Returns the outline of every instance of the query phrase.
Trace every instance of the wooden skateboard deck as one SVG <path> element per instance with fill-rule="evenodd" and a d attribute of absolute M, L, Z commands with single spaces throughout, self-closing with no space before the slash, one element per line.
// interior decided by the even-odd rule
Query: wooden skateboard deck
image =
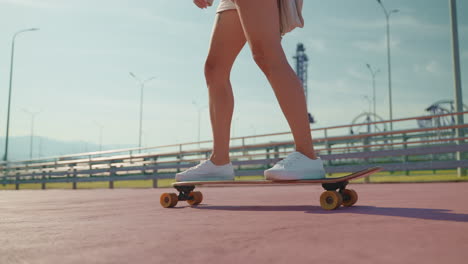
<path fill-rule="evenodd" d="M 358 178 L 367 176 L 381 170 L 382 169 L 378 167 L 374 167 L 343 176 L 342 177 L 330 178 L 317 179 L 309 180 L 278 180 L 280 181 L 262 180 L 226 181 L 193 181 L 177 182 L 172 184 L 173 187 L 180 186 L 186 186 L 209 185 L 235 185 L 266 184 L 302 184 L 327 183 L 334 183 L 343 181 L 347 181 Z"/>
<path fill-rule="evenodd" d="M 322 186 L 326 191 L 321 195 L 320 200 L 322 208 L 329 210 L 333 210 L 337 208 L 341 205 L 348 207 L 354 205 L 357 201 L 357 193 L 353 190 L 346 188 L 350 180 L 368 176 L 381 170 L 380 166 L 371 168 L 352 173 L 341 177 L 333 178 L 328 178 L 308 180 L 288 180 L 274 181 L 266 180 L 244 181 L 198 181 L 176 182 L 171 185 L 180 192 L 178 195 L 174 193 L 163 193 L 160 198 L 161 205 L 166 208 L 173 207 L 177 204 L 178 201 L 186 201 L 191 205 L 197 205 L 203 200 L 203 196 L 201 192 L 197 191 L 193 191 L 196 186 L 237 185 L 252 185 L 261 184 L 265 185 L 286 184 L 322 184 Z"/>

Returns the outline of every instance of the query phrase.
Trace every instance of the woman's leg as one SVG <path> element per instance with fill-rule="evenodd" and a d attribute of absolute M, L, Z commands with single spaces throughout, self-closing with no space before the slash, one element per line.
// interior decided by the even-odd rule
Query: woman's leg
<path fill-rule="evenodd" d="M 281 45 L 279 14 L 277 4 L 277 0 L 235 0 L 242 25 L 246 37 L 253 54 L 254 59 L 266 76 L 272 86 L 281 108 L 287 120 L 293 135 L 297 151 L 312 159 L 317 159 L 313 147 L 308 118 L 305 96 L 300 81 L 291 67 L 288 63 Z"/>
<path fill-rule="evenodd" d="M 213 137 L 213 152 L 210 159 L 215 165 L 223 165 L 230 162 L 229 153 L 230 133 L 231 121 L 233 113 L 234 101 L 230 79 L 230 74 L 233 63 L 246 42 L 246 39 L 236 10 L 229 10 L 217 14 L 210 44 L 209 53 L 205 65 L 205 75 L 209 93 L 209 106 Z"/>

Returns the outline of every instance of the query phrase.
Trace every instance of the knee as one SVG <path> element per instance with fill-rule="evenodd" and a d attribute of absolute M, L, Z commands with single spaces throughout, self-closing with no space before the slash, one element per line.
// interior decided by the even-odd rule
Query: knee
<path fill-rule="evenodd" d="M 207 59 L 205 62 L 204 69 L 204 73 L 207 80 L 213 78 L 215 76 L 216 64 L 213 60 Z"/>
<path fill-rule="evenodd" d="M 204 68 L 204 72 L 207 83 L 212 83 L 221 81 L 229 78 L 228 75 L 221 64 L 214 59 L 208 58 L 205 63 Z"/>
<path fill-rule="evenodd" d="M 256 63 L 261 70 L 267 75 L 271 74 L 274 69 L 275 63 L 275 56 L 277 55 L 269 51 L 265 48 L 260 46 L 254 46 L 252 49 L 253 58 Z"/>

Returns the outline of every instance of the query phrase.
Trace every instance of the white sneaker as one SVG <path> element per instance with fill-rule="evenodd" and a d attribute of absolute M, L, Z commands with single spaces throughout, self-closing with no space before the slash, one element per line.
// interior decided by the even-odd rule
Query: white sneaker
<path fill-rule="evenodd" d="M 324 168 L 322 160 L 319 158 L 315 160 L 311 159 L 299 152 L 295 151 L 290 154 L 284 159 L 280 161 L 271 168 L 264 172 L 265 178 L 268 180 L 278 181 L 283 180 L 298 180 L 317 179 L 321 179 L 326 177 Z"/>
<path fill-rule="evenodd" d="M 201 163 L 184 171 L 180 173 L 177 173 L 175 178 L 177 182 L 184 181 L 229 181 L 234 180 L 234 170 L 232 164 L 233 163 L 229 163 L 224 165 L 218 166 L 214 164 L 209 160 L 199 162 Z"/>

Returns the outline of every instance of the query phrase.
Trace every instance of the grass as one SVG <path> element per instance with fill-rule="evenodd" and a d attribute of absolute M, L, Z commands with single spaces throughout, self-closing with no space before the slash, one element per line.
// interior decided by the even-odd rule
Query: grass
<path fill-rule="evenodd" d="M 405 172 L 395 172 L 391 173 L 387 172 L 383 172 L 377 173 L 369 177 L 369 183 L 411 183 L 438 182 L 449 182 L 468 181 L 468 176 L 458 177 L 455 170 L 442 170 L 437 172 L 429 171 L 418 171 L 410 172 L 409 175 L 405 175 Z M 153 184 L 152 180 L 137 180 L 133 181 L 114 181 L 114 188 L 152 188 Z M 77 183 L 77 189 L 105 189 L 109 188 L 109 182 L 84 182 L 82 183 Z M 48 183 L 46 186 L 47 189 L 72 189 L 72 183 Z M 41 184 L 21 184 L 19 189 L 36 190 L 41 189 Z M 172 179 L 158 179 L 158 187 L 170 187 L 174 180 Z M 236 178 L 236 180 L 262 180 L 264 176 L 241 176 Z M 0 190 L 15 190 L 15 184 L 10 184 L 4 185 L 0 183 Z M 338 177 L 346 175 L 348 173 L 336 173 L 330 177 Z M 353 180 L 354 183 L 363 183 L 365 179 L 361 178 L 362 179 Z"/>

